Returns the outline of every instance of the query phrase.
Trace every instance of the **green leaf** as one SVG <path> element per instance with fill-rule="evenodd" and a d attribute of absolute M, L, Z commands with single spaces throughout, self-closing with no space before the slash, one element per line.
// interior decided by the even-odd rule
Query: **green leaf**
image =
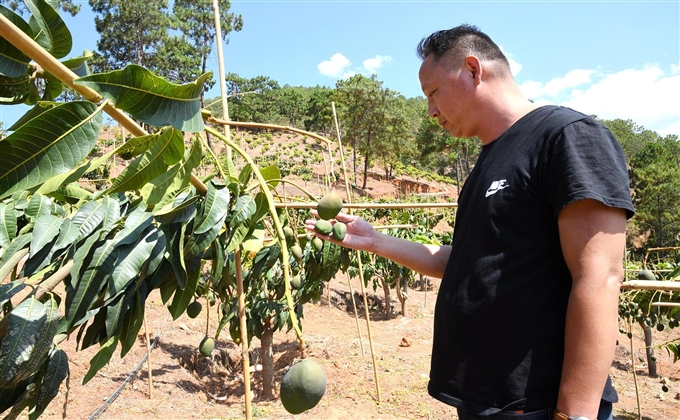
<path fill-rule="evenodd" d="M 7 248 L 12 240 L 16 237 L 17 231 L 17 217 L 13 205 L 10 204 L 0 203 L 0 248 Z"/>
<path fill-rule="evenodd" d="M 168 308 L 174 320 L 176 320 L 185 312 L 187 307 L 192 300 L 197 288 L 201 272 L 200 265 L 198 267 L 190 272 L 187 277 L 187 281 L 184 289 L 177 289 L 171 304 Z"/>
<path fill-rule="evenodd" d="M 32 83 L 28 75 L 22 75 L 15 78 L 9 78 L 0 76 L 0 105 L 13 105 L 27 102 L 28 98 L 31 93 Z"/>
<path fill-rule="evenodd" d="M 30 58 L 8 41 L 0 36 L 0 85 L 2 85 L 5 78 L 15 78 L 27 74 Z M 32 38 L 32 30 L 28 24 L 19 16 L 4 6 L 0 5 L 0 13 L 21 30 Z"/>
<path fill-rule="evenodd" d="M 175 203 L 169 203 L 158 211 L 154 212 L 154 217 L 157 222 L 166 224 L 175 223 L 185 223 L 194 218 L 197 212 L 197 202 L 200 196 L 199 195 L 195 195 L 188 198 L 175 206 Z"/>
<path fill-rule="evenodd" d="M 84 238 L 89 236 L 93 231 L 99 227 L 106 216 L 107 212 L 107 208 L 102 201 L 88 201 L 74 214 L 71 220 L 79 229 L 79 238 Z"/>
<path fill-rule="evenodd" d="M 92 314 L 88 315 L 88 311 L 92 309 L 92 305 L 96 302 L 99 296 L 100 292 L 107 283 L 109 278 L 115 267 L 117 257 L 117 253 L 115 247 L 116 243 L 112 240 L 99 241 L 94 247 L 94 251 L 86 257 L 82 267 L 82 273 L 74 273 L 75 263 L 71 270 L 71 274 L 74 290 L 70 293 L 67 291 L 66 313 L 65 318 L 69 326 L 76 326 L 86 321 Z M 74 258 L 78 258 L 78 251 Z"/>
<path fill-rule="evenodd" d="M 186 155 L 184 160 L 167 169 L 166 173 L 159 176 L 151 181 L 141 190 L 141 194 L 145 201 L 150 206 L 163 206 L 173 200 L 174 194 L 188 185 L 191 175 L 191 171 L 200 164 L 202 157 L 202 150 L 200 146 L 200 142 L 195 142 L 190 152 Z"/>
<path fill-rule="evenodd" d="M 0 199 L 9 196 L 14 192 L 38 186 L 52 177 L 69 171 L 85 158 L 96 143 L 102 119 L 100 109 L 92 103 L 75 101 L 46 111 L 19 128 L 0 142 L 0 182 Z"/>
<path fill-rule="evenodd" d="M 60 316 L 57 302 L 54 298 L 50 298 L 47 303 L 43 305 L 45 308 L 45 317 L 44 321 L 35 334 L 35 342 L 30 352 L 30 356 L 26 362 L 23 362 L 14 377 L 9 383 L 10 386 L 18 384 L 22 380 L 29 377 L 32 374 L 36 372 L 43 358 L 50 350 L 53 346 L 53 341 L 57 331 Z"/>
<path fill-rule="evenodd" d="M 167 247 L 168 255 L 168 259 L 172 266 L 179 287 L 183 289 L 186 283 L 187 274 L 184 256 L 184 238 L 187 225 L 178 223 L 162 226 L 168 243 Z"/>
<path fill-rule="evenodd" d="M 207 187 L 207 193 L 205 199 L 204 206 L 201 218 L 195 225 L 193 233 L 196 234 L 202 234 L 213 228 L 217 224 L 221 225 L 226 217 L 228 210 L 230 198 L 230 193 L 228 189 L 223 186 L 217 186 L 212 182 L 210 182 Z"/>
<path fill-rule="evenodd" d="M 235 204 L 235 208 L 233 214 L 230 224 L 239 224 L 249 219 L 256 213 L 257 207 L 255 199 L 250 195 L 243 195 L 238 198 Z"/>
<path fill-rule="evenodd" d="M 11 381 L 19 371 L 22 364 L 29 360 L 35 344 L 37 333 L 45 321 L 46 317 L 46 309 L 43 304 L 34 298 L 30 297 L 18 304 L 8 315 L 9 321 L 6 333 L 0 345 L 0 388 L 3 387 Z"/>
<path fill-rule="evenodd" d="M 37 398 L 35 407 L 29 411 L 29 420 L 35 420 L 40 416 L 58 393 L 60 385 L 69 373 L 69 369 L 68 358 L 66 352 L 60 349 L 56 348 L 51 352 L 49 359 L 46 372 Z"/>
<path fill-rule="evenodd" d="M 5 275 L 10 272 L 19 261 L 13 261 L 12 267 L 6 266 L 8 264 L 13 260 L 12 257 L 15 254 L 25 248 L 29 246 L 32 235 L 31 233 L 28 233 L 17 236 L 10 244 L 3 254 L 2 259 L 2 264 L 0 264 L 0 272 Z"/>
<path fill-rule="evenodd" d="M 204 126 L 200 109 L 200 96 L 205 81 L 210 77 L 211 73 L 202 74 L 195 82 L 182 85 L 173 84 L 158 76 L 141 66 L 131 64 L 120 70 L 87 76 L 75 80 L 74 84 L 90 87 L 112 102 L 118 108 L 129 113 L 142 122 L 158 127 L 171 126 L 179 130 L 191 132 L 198 132 L 203 130 Z"/>
<path fill-rule="evenodd" d="M 164 128 L 160 133 L 152 135 L 155 138 L 151 147 L 140 156 L 128 165 L 118 177 L 114 179 L 110 188 L 106 190 L 105 194 L 110 194 L 121 191 L 126 191 L 139 190 L 148 182 L 161 175 L 165 174 L 168 166 L 175 164 L 181 160 L 184 152 L 184 140 L 181 132 L 171 128 Z"/>
<path fill-rule="evenodd" d="M 84 385 L 92 379 L 97 372 L 109 362 L 113 354 L 118 343 L 118 336 L 111 336 L 109 340 L 100 347 L 100 349 L 90 361 L 90 368 L 86 374 L 83 380 L 82 384 Z"/>
<path fill-rule="evenodd" d="M 273 189 L 277 187 L 279 183 L 279 181 L 269 183 L 270 180 L 281 179 L 281 175 L 280 171 L 277 166 L 272 165 L 264 168 L 260 168 L 260 172 L 265 181 L 268 182 L 269 187 Z"/>
<path fill-rule="evenodd" d="M 123 358 L 137 341 L 137 336 L 143 323 L 145 309 L 143 299 L 136 293 L 134 303 L 126 314 L 120 327 L 121 329 L 120 334 L 121 350 L 120 357 Z"/>
<path fill-rule="evenodd" d="M 67 185 L 61 186 L 52 192 L 47 193 L 47 195 L 56 199 L 62 202 L 66 202 L 70 204 L 75 204 L 80 201 L 84 201 L 89 199 L 93 196 L 93 191 L 87 189 L 74 182 Z"/>
<path fill-rule="evenodd" d="M 37 193 L 32 195 L 30 199 L 27 207 L 25 210 L 25 214 L 35 221 L 42 217 L 42 216 L 51 214 L 54 208 L 53 202 L 47 197 Z"/>
<path fill-rule="evenodd" d="M 49 45 L 41 45 L 57 59 L 64 57 L 71 52 L 72 44 L 72 38 L 69 30 L 53 6 L 44 0 L 23 0 L 26 6 L 32 14 L 32 19 L 34 19 L 40 29 L 41 33 L 45 35 Z"/>
<path fill-rule="evenodd" d="M 43 247 L 49 243 L 59 234 L 61 226 L 64 220 L 64 219 L 50 214 L 46 214 L 37 219 L 31 240 L 29 258 L 35 256 Z"/>
<path fill-rule="evenodd" d="M 22 281 L 17 280 L 6 284 L 0 285 L 0 308 L 2 308 L 6 302 L 10 299 L 17 293 L 24 289 L 25 283 Z"/>
<path fill-rule="evenodd" d="M 106 294 L 107 298 L 113 297 L 123 291 L 133 279 L 137 277 L 144 264 L 149 258 L 159 238 L 158 230 L 154 227 L 150 227 L 145 232 L 143 236 L 136 242 L 118 248 L 118 257 L 115 268 L 109 281 L 109 287 Z"/>
<path fill-rule="evenodd" d="M 91 74 L 87 61 L 92 59 L 93 55 L 91 51 L 85 50 L 82 56 L 62 61 L 61 64 L 69 69 L 74 72 L 77 76 L 82 77 Z"/>

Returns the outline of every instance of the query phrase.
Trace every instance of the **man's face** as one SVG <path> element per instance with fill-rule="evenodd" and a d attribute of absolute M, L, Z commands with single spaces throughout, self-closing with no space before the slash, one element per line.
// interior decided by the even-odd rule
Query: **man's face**
<path fill-rule="evenodd" d="M 469 88 L 470 82 L 462 77 L 467 73 L 462 67 L 455 69 L 447 69 L 445 59 L 437 62 L 431 53 L 422 63 L 419 74 L 422 89 L 428 101 L 428 113 L 430 117 L 437 118 L 440 125 L 456 137 L 470 137 L 474 134 L 466 133 L 469 123 L 465 117 L 469 115 L 468 108 Z"/>

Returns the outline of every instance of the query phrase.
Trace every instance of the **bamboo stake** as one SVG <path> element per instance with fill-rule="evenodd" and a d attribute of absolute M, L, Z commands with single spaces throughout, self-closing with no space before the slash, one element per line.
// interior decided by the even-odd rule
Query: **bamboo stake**
<path fill-rule="evenodd" d="M 78 78 L 76 74 L 66 67 L 29 37 L 4 16 L 0 13 L 0 36 L 4 38 L 34 61 L 41 67 L 84 97 L 86 99 L 94 103 L 104 102 L 104 98 L 95 91 L 87 87 L 74 84 L 74 80 Z M 103 110 L 114 119 L 129 131 L 136 136 L 142 136 L 149 134 L 126 114 L 112 105 L 107 101 Z M 195 175 L 191 174 L 190 182 L 201 195 L 205 195 L 207 191 L 206 187 Z"/>
<path fill-rule="evenodd" d="M 147 320 L 146 311 L 145 312 L 143 318 L 144 329 L 146 341 L 147 359 L 148 381 L 149 399 L 153 399 L 152 371 L 151 364 L 151 351 L 149 335 L 147 324 Z"/>
<path fill-rule="evenodd" d="M 346 169 L 344 163 L 344 151 L 342 146 L 340 132 L 334 102 L 332 102 L 332 107 L 338 142 L 341 162 L 341 168 L 345 182 L 345 187 L 348 203 L 343 204 L 343 208 L 350 208 L 349 205 L 352 201 L 351 191 L 349 187 Z M 350 299 L 352 303 L 355 319 L 359 342 L 361 357 L 365 358 L 362 336 L 359 322 L 357 305 L 354 297 L 354 293 L 352 285 L 351 278 L 348 277 L 348 284 L 350 292 Z M 358 261 L 360 258 L 358 251 L 356 251 Z M 360 269 L 360 279 L 362 275 Z"/>
<path fill-rule="evenodd" d="M 241 266 L 241 256 L 240 249 L 238 246 L 234 251 L 238 300 L 239 320 L 241 339 L 241 349 L 243 372 L 245 409 L 246 419 L 249 420 L 252 418 L 252 402 L 249 359 L 248 352 L 247 322 L 246 317 L 244 289 Z M 222 116 L 225 120 L 229 119 L 226 85 L 224 66 L 224 57 L 222 47 L 222 42 L 221 27 L 218 0 L 213 0 L 213 6 L 216 35 L 217 50 L 222 107 Z M 227 143 L 231 143 L 231 135 L 230 126 L 225 124 L 223 130 Z M 226 147 L 227 151 L 228 167 L 232 159 L 232 152 L 230 147 Z"/>
<path fill-rule="evenodd" d="M 364 311 L 365 311 L 368 339 L 371 352 L 374 377 L 376 385 L 377 399 L 378 403 L 381 403 L 381 392 L 374 347 L 370 322 L 370 316 L 364 282 L 363 272 L 360 251 L 356 251 L 357 257 L 357 264 L 360 282 L 361 291 L 363 296 Z M 337 115 L 334 102 L 332 102 L 332 108 L 337 132 L 339 148 L 340 148 L 342 157 L 342 146 L 339 129 L 339 125 L 337 121 Z M 342 164 L 345 181 L 345 186 L 349 202 L 351 200 L 348 181 L 344 164 L 344 158 L 341 157 Z"/>
<path fill-rule="evenodd" d="M 641 411 L 641 404 L 636 371 L 634 349 L 634 345 L 632 331 L 632 323 L 629 319 L 629 331 L 631 335 L 630 337 L 631 359 L 632 367 L 631 367 L 633 375 L 636 395 L 637 400 L 638 416 L 638 420 L 642 420 Z"/>

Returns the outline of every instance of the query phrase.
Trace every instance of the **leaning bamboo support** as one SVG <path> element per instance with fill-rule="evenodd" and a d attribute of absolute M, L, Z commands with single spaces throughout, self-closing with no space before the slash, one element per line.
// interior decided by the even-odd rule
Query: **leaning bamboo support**
<path fill-rule="evenodd" d="M 94 103 L 99 103 L 105 99 L 92 89 L 84 86 L 74 84 L 74 80 L 78 78 L 76 74 L 61 63 L 23 32 L 4 16 L 0 13 L 0 37 L 4 38 L 34 61 L 42 68 L 88 100 Z M 149 134 L 126 114 L 107 102 L 104 108 L 105 112 L 129 131 L 136 136 L 143 136 Z M 207 191 L 206 187 L 196 176 L 192 174 L 190 180 L 191 183 L 201 195 L 205 195 Z"/>
<path fill-rule="evenodd" d="M 369 308 L 367 300 L 367 294 L 365 288 L 362 263 L 360 251 L 357 250 L 357 266 L 358 270 L 366 320 L 367 332 L 372 359 L 372 363 L 376 387 L 377 399 L 378 403 L 381 403 L 381 391 L 374 346 L 370 321 L 370 317 Z M 341 152 L 341 158 L 343 174 L 345 181 L 345 185 L 348 203 L 352 203 L 352 198 L 350 194 L 348 179 L 344 162 L 344 156 L 342 153 L 342 146 L 337 115 L 334 102 L 332 102 L 332 106 L 335 124 L 336 126 L 339 148 Z M 352 213 L 350 209 L 350 214 Z"/>

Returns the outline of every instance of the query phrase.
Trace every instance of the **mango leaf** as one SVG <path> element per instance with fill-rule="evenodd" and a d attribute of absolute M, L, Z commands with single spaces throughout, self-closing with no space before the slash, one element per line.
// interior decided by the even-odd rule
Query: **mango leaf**
<path fill-rule="evenodd" d="M 84 201 L 92 197 L 93 191 L 87 189 L 74 182 L 67 185 L 61 186 L 55 190 L 51 192 L 47 193 L 48 196 L 56 199 L 62 202 L 66 202 L 70 204 L 75 204 L 80 201 Z"/>
<path fill-rule="evenodd" d="M 13 205 L 10 204 L 0 203 L 0 248 L 7 248 L 12 240 L 16 237 L 17 231 L 17 217 Z"/>
<path fill-rule="evenodd" d="M 102 225 L 104 230 L 108 232 L 108 231 L 112 229 L 117 222 L 121 219 L 120 204 L 118 197 L 114 196 L 104 196 L 102 200 L 106 210 Z"/>
<path fill-rule="evenodd" d="M 188 185 L 191 175 L 191 171 L 200 164 L 202 157 L 202 150 L 200 146 L 200 142 L 195 142 L 190 152 L 186 153 L 184 160 L 171 167 L 163 174 L 155 178 L 146 185 L 140 192 L 146 203 L 150 206 L 163 206 L 173 200 L 175 193 Z"/>
<path fill-rule="evenodd" d="M 22 364 L 28 361 L 35 345 L 37 337 L 37 333 L 45 321 L 46 317 L 46 309 L 43 304 L 31 296 L 18 304 L 9 314 L 9 322 L 6 333 L 0 345 L 0 388 L 3 387 L 11 381 L 19 371 Z"/>
<path fill-rule="evenodd" d="M 0 199 L 8 196 L 16 191 L 25 190 L 37 186 L 52 177 L 67 172 L 84 159 L 96 143 L 102 119 L 100 109 L 92 103 L 75 101 L 47 110 L 18 129 L 0 142 L 0 181 Z"/>
<path fill-rule="evenodd" d="M 104 331 L 107 337 L 114 336 L 122 323 L 125 315 L 129 310 L 135 295 L 134 287 L 123 291 L 126 292 L 119 294 L 114 300 L 110 302 L 103 308 L 101 314 L 105 308 L 106 317 L 105 318 L 105 326 Z"/>
<path fill-rule="evenodd" d="M 194 295 L 197 288 L 201 272 L 200 265 L 198 267 L 190 272 L 187 277 L 187 281 L 184 289 L 177 289 L 171 304 L 168 308 L 173 320 L 177 320 L 182 315 L 193 298 Z"/>
<path fill-rule="evenodd" d="M 107 209 L 101 201 L 88 201 L 74 214 L 71 220 L 79 229 L 79 239 L 89 236 L 93 231 L 99 227 L 106 216 L 107 212 Z"/>
<path fill-rule="evenodd" d="M 111 357 L 113 354 L 118 343 L 118 337 L 114 335 L 115 336 L 110 337 L 107 342 L 102 345 L 99 350 L 91 360 L 90 363 L 90 368 L 86 374 L 83 380 L 82 385 L 84 385 L 92 379 L 97 372 L 109 362 Z"/>
<path fill-rule="evenodd" d="M 239 224 L 249 219 L 256 213 L 257 207 L 255 200 L 251 195 L 242 195 L 237 199 L 230 224 Z"/>
<path fill-rule="evenodd" d="M 138 333 L 140 330 L 143 323 L 145 307 L 143 299 L 136 293 L 134 303 L 126 314 L 120 327 L 120 334 L 121 350 L 120 357 L 123 358 L 136 342 Z"/>
<path fill-rule="evenodd" d="M 14 403 L 11 410 L 9 414 L 2 419 L 5 420 L 13 420 L 18 419 L 21 414 L 25 408 L 29 406 L 36 396 L 38 391 L 38 388 L 35 383 L 31 383 L 26 386 L 24 391 Z"/>
<path fill-rule="evenodd" d="M 30 58 L 23 53 L 17 48 L 3 37 L 0 37 L 0 85 L 3 85 L 3 75 L 7 78 L 15 78 L 27 74 Z M 2 5 L 0 5 L 0 13 L 21 30 L 25 33 L 32 37 L 32 30 L 28 24 L 21 17 Z"/>
<path fill-rule="evenodd" d="M 167 239 L 167 243 L 168 259 L 172 266 L 179 287 L 183 289 L 186 283 L 187 273 L 184 255 L 184 239 L 187 226 L 186 224 L 176 223 L 168 225 L 163 225 L 162 228 Z"/>
<path fill-rule="evenodd" d="M 218 186 L 211 182 L 207 185 L 207 192 L 204 203 L 203 210 L 201 217 L 196 224 L 193 231 L 194 235 L 204 233 L 211 229 L 218 224 L 222 224 L 227 215 L 230 198 L 230 193 L 228 189 L 223 186 Z"/>
<path fill-rule="evenodd" d="M 276 180 L 281 179 L 281 175 L 280 171 L 277 166 L 272 165 L 264 168 L 260 168 L 260 172 L 266 183 L 267 182 L 270 188 L 275 189 L 278 185 L 280 181 L 268 182 L 271 180 Z"/>
<path fill-rule="evenodd" d="M 53 341 L 56 334 L 60 315 L 57 301 L 52 297 L 43 305 L 45 308 L 45 319 L 43 323 L 36 332 L 35 337 L 35 342 L 31 350 L 30 355 L 27 361 L 22 363 L 19 368 L 13 379 L 9 382 L 9 386 L 15 385 L 24 379 L 36 372 L 43 358 L 50 350 L 53 346 Z"/>
<path fill-rule="evenodd" d="M 170 223 L 184 223 L 194 218 L 197 212 L 197 202 L 200 196 L 198 195 L 194 195 L 183 201 L 179 204 L 175 206 L 175 203 L 170 203 L 154 213 L 154 218 L 157 222 L 169 224 Z"/>
<path fill-rule="evenodd" d="M 76 74 L 77 76 L 82 77 L 91 74 L 87 61 L 92 59 L 93 55 L 91 51 L 85 50 L 82 55 L 82 56 L 70 59 L 64 60 L 60 63 L 64 66 L 68 68 Z"/>
<path fill-rule="evenodd" d="M 0 285 L 0 310 L 4 305 L 8 301 L 17 293 L 24 289 L 25 283 L 22 281 L 17 280 L 6 284 Z"/>
<path fill-rule="evenodd" d="M 76 326 L 86 321 L 92 315 L 87 313 L 92 309 L 92 306 L 97 300 L 101 291 L 107 283 L 109 278 L 115 267 L 117 257 L 117 253 L 115 248 L 116 242 L 112 240 L 105 240 L 97 243 L 91 254 L 87 256 L 85 261 L 82 266 L 82 273 L 74 273 L 77 264 L 72 267 L 71 272 L 73 287 L 73 292 L 67 290 L 67 296 L 65 320 L 71 326 Z M 78 257 L 78 251 L 74 259 Z"/>
<path fill-rule="evenodd" d="M 29 258 L 35 256 L 43 247 L 49 243 L 59 234 L 61 226 L 64 220 L 62 218 L 49 214 L 45 214 L 37 219 L 31 240 Z"/>
<path fill-rule="evenodd" d="M 60 385 L 69 373 L 69 367 L 67 353 L 63 349 L 54 348 L 50 354 L 46 372 L 42 382 L 35 406 L 29 410 L 29 420 L 35 420 L 40 416 L 58 393 Z"/>
<path fill-rule="evenodd" d="M 206 73 L 202 75 L 194 82 L 182 85 L 173 84 L 158 76 L 141 66 L 131 64 L 120 70 L 87 76 L 75 80 L 74 84 L 90 87 L 112 102 L 118 108 L 129 113 L 135 118 L 143 122 L 156 127 L 171 126 L 179 130 L 190 132 L 198 132 L 204 129 L 203 119 L 200 110 L 200 97 L 205 81 L 210 77 L 211 73 Z"/>
<path fill-rule="evenodd" d="M 40 44 L 57 59 L 64 57 L 71 52 L 72 44 L 72 38 L 69 30 L 60 16 L 57 10 L 45 0 L 24 0 L 26 6 L 32 14 L 30 23 L 36 33 L 35 25 L 45 37 L 47 40 Z M 36 40 L 40 43 L 40 39 Z"/>
<path fill-rule="evenodd" d="M 158 133 L 131 138 L 116 149 L 115 153 L 123 159 L 128 160 L 137 156 L 152 147 L 158 138 Z"/>
<path fill-rule="evenodd" d="M 63 219 L 60 229 L 58 238 L 54 246 L 54 251 L 60 250 L 66 247 L 74 244 L 79 235 L 79 230 L 77 226 L 69 219 Z"/>
<path fill-rule="evenodd" d="M 111 194 L 115 192 L 124 191 L 139 190 L 148 182 L 165 173 L 168 166 L 175 164 L 182 159 L 184 151 L 184 140 L 181 132 L 171 128 L 165 128 L 158 133 L 154 135 L 153 145 L 140 156 L 128 165 L 118 177 L 114 179 L 110 188 L 106 190 L 105 194 Z"/>
<path fill-rule="evenodd" d="M 20 104 L 26 102 L 31 92 L 31 87 L 32 83 L 30 77 L 27 75 L 20 75 L 20 76 L 13 78 L 4 77 L 0 76 L 0 105 L 11 105 Z M 0 38 L 1 41 L 4 38 Z"/>
<path fill-rule="evenodd" d="M 28 247 L 33 233 L 26 233 L 18 236 L 13 240 L 3 254 L 2 263 L 0 266 L 0 273 L 2 273 L 1 278 L 3 278 L 20 262 L 15 259 L 17 258 L 12 258 L 15 254 L 23 249 Z"/>
<path fill-rule="evenodd" d="M 158 230 L 154 227 L 150 227 L 144 233 L 136 242 L 123 246 L 118 247 L 118 259 L 114 270 L 109 281 L 109 286 L 106 295 L 106 299 L 111 298 L 124 291 L 128 284 L 138 276 L 145 262 L 149 259 L 154 248 L 159 238 Z"/>
<path fill-rule="evenodd" d="M 32 195 L 30 199 L 27 207 L 25 210 L 25 214 L 35 221 L 36 221 L 42 216 L 51 214 L 54 208 L 53 202 L 47 197 L 37 193 Z"/>

